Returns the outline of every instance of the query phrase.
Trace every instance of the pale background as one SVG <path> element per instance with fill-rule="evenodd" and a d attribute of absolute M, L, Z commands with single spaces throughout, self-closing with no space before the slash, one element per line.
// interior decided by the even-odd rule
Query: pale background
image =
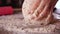
<path fill-rule="evenodd" d="M 58 0 L 58 1 L 55 7 L 57 8 L 53 14 L 54 16 L 54 18 L 59 19 L 60 19 L 60 0 Z"/>
<path fill-rule="evenodd" d="M 58 1 L 55 7 L 59 9 L 60 9 L 60 0 L 58 0 Z"/>

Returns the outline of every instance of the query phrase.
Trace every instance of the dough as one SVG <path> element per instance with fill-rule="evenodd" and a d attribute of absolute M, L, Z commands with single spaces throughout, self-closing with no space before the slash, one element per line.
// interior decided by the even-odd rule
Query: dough
<path fill-rule="evenodd" d="M 19 14 L 14 14 L 16 15 L 12 14 L 14 15 L 1 16 L 0 17 L 0 34 L 41 34 L 39 33 L 43 34 L 47 33 L 45 34 L 51 34 L 49 33 L 53 34 L 58 34 L 56 33 L 60 34 L 60 22 L 58 21 L 55 22 L 57 23 L 47 25 L 42 27 L 38 26 L 39 27 L 30 26 L 32 27 L 26 27 L 26 25 L 24 21 L 22 20 L 24 19 L 21 13 Z M 52 33 L 52 32 L 53 32 L 54 33 Z"/>
<path fill-rule="evenodd" d="M 27 25 L 32 26 L 39 26 L 46 25 L 52 22 L 54 18 L 53 19 L 52 13 L 55 5 L 57 1 L 58 0 L 25 0 L 22 7 L 22 11 L 24 18 L 25 21 Z"/>

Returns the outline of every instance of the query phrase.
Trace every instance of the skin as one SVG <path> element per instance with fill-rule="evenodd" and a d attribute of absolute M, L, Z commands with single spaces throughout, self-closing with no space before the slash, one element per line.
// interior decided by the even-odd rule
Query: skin
<path fill-rule="evenodd" d="M 41 25 L 46 25 L 52 22 L 54 18 L 53 17 L 52 13 L 55 5 L 57 1 L 58 0 L 25 0 L 22 7 L 22 12 L 25 20 L 27 24 L 40 26 Z"/>

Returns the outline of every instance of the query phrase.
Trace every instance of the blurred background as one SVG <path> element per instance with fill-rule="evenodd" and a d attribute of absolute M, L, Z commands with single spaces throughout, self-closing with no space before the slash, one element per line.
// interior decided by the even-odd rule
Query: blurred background
<path fill-rule="evenodd" d="M 4 15 L 8 14 L 9 16 L 9 14 L 18 13 L 22 11 L 22 9 L 21 11 L 22 5 L 24 1 L 24 0 L 0 0 L 0 15 Z"/>
<path fill-rule="evenodd" d="M 0 7 L 5 6 L 12 6 L 14 8 L 21 8 L 22 6 L 22 4 L 24 0 L 0 0 Z"/>
<path fill-rule="evenodd" d="M 60 9 L 60 0 L 58 0 L 58 1 L 55 7 L 58 9 Z"/>

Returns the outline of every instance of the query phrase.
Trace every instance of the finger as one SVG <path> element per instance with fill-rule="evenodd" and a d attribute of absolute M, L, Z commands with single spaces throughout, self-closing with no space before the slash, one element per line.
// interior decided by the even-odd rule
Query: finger
<path fill-rule="evenodd" d="M 44 9 L 39 15 L 37 18 L 37 20 L 41 19 L 46 18 L 46 17 L 50 12 L 50 8 L 48 8 L 47 4 Z"/>
<path fill-rule="evenodd" d="M 48 16 L 47 15 L 49 14 L 50 11 L 53 11 L 53 7 L 55 6 L 53 4 L 55 4 L 56 3 L 56 1 L 53 2 L 53 4 L 51 4 L 52 1 L 48 2 L 43 11 L 40 13 L 40 15 L 38 16 L 37 20 L 39 20 L 39 19 L 43 19 Z M 55 2 L 55 3 L 54 3 Z M 52 10 L 51 10 L 52 9 Z"/>
<path fill-rule="evenodd" d="M 53 5 L 52 3 L 50 13 L 47 17 L 46 20 L 48 23 L 53 21 L 54 18 L 53 17 L 52 12 L 55 5 L 57 1 L 58 0 L 54 1 L 53 0 Z"/>
<path fill-rule="evenodd" d="M 42 0 L 40 4 L 36 10 L 35 10 L 33 15 L 35 15 L 35 17 L 39 17 L 38 16 L 42 11 L 43 10 L 44 10 L 45 5 L 50 2 L 47 2 L 47 0 L 43 1 L 45 0 Z M 45 13 L 46 13 L 46 12 L 45 11 Z"/>
<path fill-rule="evenodd" d="M 43 10 L 46 4 L 46 1 L 41 0 L 40 4 L 39 5 L 35 11 L 39 13 L 41 13 Z"/>
<path fill-rule="evenodd" d="M 30 7 L 31 9 L 29 13 L 32 14 L 33 14 L 39 5 L 41 1 L 41 0 L 36 1 L 38 0 L 34 1 L 34 4 L 32 1 L 32 6 Z M 37 3 L 38 3 L 38 4 L 37 5 Z"/>
<path fill-rule="evenodd" d="M 46 21 L 49 23 L 53 21 L 53 16 L 51 11 L 50 14 L 47 16 Z"/>

